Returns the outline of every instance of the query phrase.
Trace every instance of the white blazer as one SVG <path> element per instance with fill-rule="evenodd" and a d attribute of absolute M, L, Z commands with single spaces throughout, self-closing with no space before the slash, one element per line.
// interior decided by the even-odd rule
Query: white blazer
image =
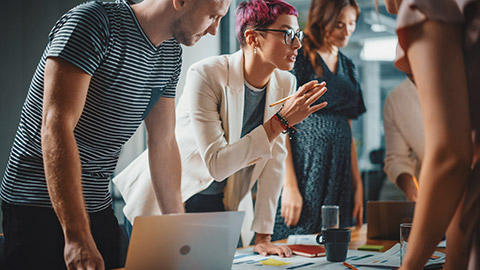
<path fill-rule="evenodd" d="M 254 232 L 272 234 L 274 225 L 277 204 L 282 185 L 285 159 L 287 152 L 285 146 L 285 135 L 281 134 L 270 143 L 262 125 L 240 139 L 243 122 L 244 98 L 243 50 L 233 54 L 211 57 L 194 64 L 188 70 L 184 92 L 177 106 L 176 113 L 176 135 L 182 162 L 182 177 L 181 188 L 183 201 L 205 189 L 214 181 L 228 180 L 224 192 L 224 202 L 227 211 L 242 210 L 247 211 L 242 234 L 243 245 L 248 245 Z M 113 180 L 126 201 L 124 213 L 131 222 L 138 215 L 159 215 L 160 211 L 152 187 L 148 163 L 148 155 L 145 151 Z M 276 69 L 272 74 L 267 86 L 264 122 L 268 120 L 280 109 L 280 105 L 269 107 L 270 104 L 294 92 L 296 87 L 296 78 L 288 72 Z M 241 175 L 238 171 L 250 165 L 255 165 L 250 179 L 241 179 Z M 250 190 L 258 179 L 254 218 Z"/>

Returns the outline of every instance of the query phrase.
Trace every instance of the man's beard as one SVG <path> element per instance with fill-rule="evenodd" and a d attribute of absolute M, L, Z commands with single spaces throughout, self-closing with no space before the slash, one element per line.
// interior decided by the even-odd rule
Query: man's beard
<path fill-rule="evenodd" d="M 173 37 L 180 43 L 187 46 L 191 46 L 193 45 L 199 40 L 198 35 L 195 35 L 185 30 L 189 28 L 184 27 L 184 23 L 181 22 L 183 21 L 179 19 L 172 25 L 176 26 L 172 32 L 173 32 Z"/>

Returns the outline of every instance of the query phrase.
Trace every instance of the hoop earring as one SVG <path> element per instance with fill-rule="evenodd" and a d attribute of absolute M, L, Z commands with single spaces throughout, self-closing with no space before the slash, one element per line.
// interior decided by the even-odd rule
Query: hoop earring
<path fill-rule="evenodd" d="M 253 50 L 255 56 L 257 53 L 256 47 L 254 47 L 254 52 Z"/>

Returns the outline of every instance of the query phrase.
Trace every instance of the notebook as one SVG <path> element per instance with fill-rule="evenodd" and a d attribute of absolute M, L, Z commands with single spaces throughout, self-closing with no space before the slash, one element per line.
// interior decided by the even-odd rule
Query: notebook
<path fill-rule="evenodd" d="M 367 238 L 370 239 L 395 240 L 399 240 L 399 227 L 401 223 L 412 222 L 413 218 L 415 204 L 414 202 L 392 201 L 368 201 L 367 206 Z"/>
<path fill-rule="evenodd" d="M 193 269 L 231 269 L 232 264 L 239 238 L 245 212 L 211 212 L 209 213 L 195 213 L 154 216 L 140 216 L 135 218 L 125 265 L 125 270 L 150 270 L 167 269 L 171 270 L 182 269 L 188 270 Z"/>
<path fill-rule="evenodd" d="M 288 247 L 292 250 L 293 254 L 301 256 L 310 257 L 314 257 L 325 256 L 326 254 L 325 247 L 320 245 L 312 245 L 298 244 L 294 244 L 292 245 L 288 245 Z"/>

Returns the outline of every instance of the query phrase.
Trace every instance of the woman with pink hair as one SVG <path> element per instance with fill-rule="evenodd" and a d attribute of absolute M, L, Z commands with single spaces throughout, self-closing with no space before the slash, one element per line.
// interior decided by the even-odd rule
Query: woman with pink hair
<path fill-rule="evenodd" d="M 242 50 L 230 55 L 214 56 L 193 64 L 188 71 L 184 92 L 177 106 L 177 117 L 176 134 L 182 162 L 182 198 L 185 203 L 186 212 L 204 212 L 234 210 L 247 210 L 247 216 L 242 233 L 242 243 L 249 246 L 251 231 L 255 232 L 255 251 L 262 255 L 275 254 L 282 256 L 291 256 L 291 250 L 285 246 L 276 246 L 271 243 L 277 203 L 281 191 L 286 155 L 285 138 L 295 131 L 294 126 L 312 113 L 326 107 L 326 102 L 312 105 L 326 91 L 325 84 L 319 84 L 315 81 L 308 82 L 296 92 L 296 78 L 288 72 L 293 68 L 303 37 L 299 28 L 296 9 L 282 0 L 251 0 L 240 4 L 237 10 L 237 35 Z M 148 167 L 147 154 L 143 154 L 114 180 L 131 189 L 145 189 L 145 193 L 151 192 L 150 179 L 146 181 L 137 180 L 133 185 L 124 184 L 130 180 L 150 176 L 145 171 Z M 142 199 L 125 197 L 127 205 L 124 211 L 130 221 L 137 215 L 158 214 L 159 210 L 155 201 L 144 205 Z M 250 190 L 257 183 L 257 192 L 254 215 Z M 291 98 L 282 105 L 269 105 L 292 94 Z M 144 187 L 134 186 L 138 183 L 145 183 Z M 137 175 L 132 177 L 132 169 Z"/>

